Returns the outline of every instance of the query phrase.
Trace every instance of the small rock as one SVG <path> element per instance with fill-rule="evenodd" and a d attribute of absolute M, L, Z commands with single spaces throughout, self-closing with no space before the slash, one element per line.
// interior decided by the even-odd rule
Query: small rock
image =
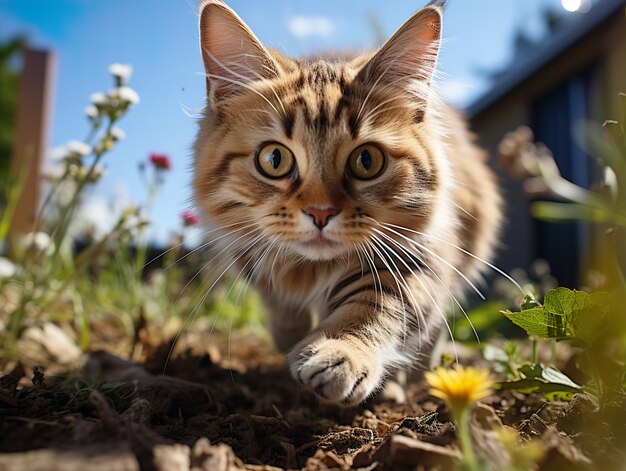
<path fill-rule="evenodd" d="M 174 444 L 172 445 L 156 445 L 153 449 L 153 461 L 156 471 L 189 471 L 190 467 L 190 448 L 181 444 Z"/>
<path fill-rule="evenodd" d="M 453 469 L 461 460 L 461 455 L 459 451 L 453 448 L 440 446 L 416 440 L 400 435 L 394 435 L 391 440 L 389 461 L 392 467 L 410 466 L 414 466 L 418 463 L 426 469 L 430 469 L 436 467 L 440 469 Z"/>

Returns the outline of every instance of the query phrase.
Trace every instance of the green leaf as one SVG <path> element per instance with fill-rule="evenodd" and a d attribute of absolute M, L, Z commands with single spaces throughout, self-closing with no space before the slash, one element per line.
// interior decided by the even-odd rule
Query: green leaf
<path fill-rule="evenodd" d="M 533 217 L 550 222 L 559 222 L 579 220 L 584 220 L 592 222 L 615 224 L 626 228 L 626 219 L 619 209 L 612 207 L 609 201 L 603 208 L 575 203 L 561 203 L 540 201 L 532 204 L 530 209 Z"/>
<path fill-rule="evenodd" d="M 564 338 L 568 336 L 566 320 L 559 314 L 550 313 L 545 307 L 542 306 L 515 313 L 508 310 L 500 312 L 517 325 L 525 330 L 530 335 L 545 338 Z"/>
<path fill-rule="evenodd" d="M 522 306 L 522 312 L 499 311 L 514 323 L 525 330 L 530 335 L 543 338 L 578 340 L 588 343 L 597 338 L 606 327 L 609 314 L 610 297 L 608 293 L 602 292 L 590 294 L 580 291 L 560 288 L 546 292 L 543 306 L 535 302 L 539 306 L 531 308 L 532 300 L 527 296 Z"/>
<path fill-rule="evenodd" d="M 608 139 L 605 131 L 601 125 L 595 122 L 588 121 L 579 123 L 575 126 L 575 130 L 573 136 L 580 148 L 593 157 L 601 164 L 612 168 L 618 176 L 621 174 L 624 167 L 624 163 L 620 154 L 619 149 L 611 139 Z"/>
<path fill-rule="evenodd" d="M 521 305 L 521 309 L 524 310 L 528 310 L 536 307 L 540 307 L 541 305 L 534 297 L 533 295 L 529 294 L 525 294 L 524 299 L 524 300 Z"/>
<path fill-rule="evenodd" d="M 482 352 L 484 358 L 493 364 L 494 371 L 503 375 L 508 379 L 518 378 L 518 374 L 517 371 L 521 363 L 516 344 L 512 343 L 508 344 L 505 344 L 505 348 L 500 348 L 491 344 L 487 344 L 483 347 Z"/>
<path fill-rule="evenodd" d="M 582 387 L 574 382 L 568 377 L 557 369 L 552 367 L 545 367 L 539 364 L 525 365 L 518 369 L 520 379 L 498 383 L 501 389 L 514 389 L 520 392 L 528 394 L 537 392 L 552 397 L 556 396 L 562 399 L 568 399 L 575 393 L 580 391 Z"/>
<path fill-rule="evenodd" d="M 590 297 L 588 293 L 582 291 L 570 290 L 562 287 L 553 290 L 549 290 L 545 295 L 544 300 L 544 306 L 549 312 L 567 317 L 571 316 L 574 312 L 582 309 L 589 305 L 590 301 Z"/>

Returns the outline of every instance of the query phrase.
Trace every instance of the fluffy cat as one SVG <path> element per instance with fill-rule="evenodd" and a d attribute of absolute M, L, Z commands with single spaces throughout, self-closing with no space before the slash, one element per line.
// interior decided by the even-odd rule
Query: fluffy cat
<path fill-rule="evenodd" d="M 207 226 L 219 235 L 215 244 L 228 256 L 223 268 L 235 268 L 249 279 L 263 295 L 269 316 L 268 323 L 276 346 L 287 353 L 290 371 L 295 379 L 334 404 L 357 405 L 377 390 L 394 367 L 427 365 L 432 346 L 446 324 L 445 315 L 453 299 L 478 276 L 479 260 L 491 258 L 500 222 L 500 200 L 495 181 L 459 115 L 436 99 L 431 87 L 440 42 L 443 1 L 433 2 L 413 15 L 378 51 L 344 62 L 295 60 L 265 48 L 243 21 L 221 0 L 208 0 L 200 5 L 200 42 L 207 80 L 207 105 L 195 144 L 194 197 Z"/>

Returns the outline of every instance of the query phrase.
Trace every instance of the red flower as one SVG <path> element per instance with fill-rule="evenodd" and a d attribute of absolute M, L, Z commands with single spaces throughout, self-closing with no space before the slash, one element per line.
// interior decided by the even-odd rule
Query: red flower
<path fill-rule="evenodd" d="M 158 170 L 163 170 L 168 171 L 172 169 L 171 162 L 169 156 L 162 154 L 152 153 L 149 158 L 150 161 L 154 167 Z"/>
<path fill-rule="evenodd" d="M 184 226 L 187 227 L 192 226 L 196 226 L 200 224 L 200 220 L 198 216 L 192 212 L 188 210 L 185 210 L 181 215 L 183 222 Z"/>

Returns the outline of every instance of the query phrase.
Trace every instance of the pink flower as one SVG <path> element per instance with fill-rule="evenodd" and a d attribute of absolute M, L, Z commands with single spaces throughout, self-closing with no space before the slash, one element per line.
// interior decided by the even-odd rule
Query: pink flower
<path fill-rule="evenodd" d="M 200 224 L 200 220 L 198 216 L 192 212 L 188 210 L 185 210 L 181 215 L 183 222 L 184 226 L 187 227 L 192 226 L 196 226 Z"/>
<path fill-rule="evenodd" d="M 149 160 L 152 164 L 157 170 L 163 170 L 168 171 L 172 169 L 171 162 L 169 156 L 164 154 L 152 153 L 149 158 Z"/>

